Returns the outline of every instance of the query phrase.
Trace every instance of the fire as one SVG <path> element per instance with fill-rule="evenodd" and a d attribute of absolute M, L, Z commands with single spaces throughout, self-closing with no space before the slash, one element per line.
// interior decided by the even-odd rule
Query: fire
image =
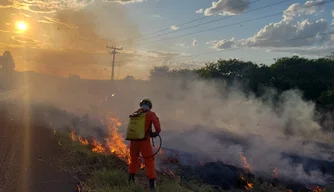
<path fill-rule="evenodd" d="M 254 183 L 252 183 L 248 181 L 246 181 L 246 179 L 242 176 L 241 175 L 241 179 L 247 182 L 246 183 L 245 189 L 248 190 L 252 189 L 254 187 Z"/>
<path fill-rule="evenodd" d="M 78 138 L 81 144 L 84 145 L 88 145 L 89 143 L 87 139 L 84 139 L 80 136 L 78 136 Z"/>
<path fill-rule="evenodd" d="M 92 151 L 97 153 L 101 153 L 105 152 L 105 149 L 100 142 L 99 142 L 94 139 L 92 143 L 93 148 Z"/>
<path fill-rule="evenodd" d="M 110 117 L 112 118 L 107 118 L 108 128 L 108 136 L 105 140 L 105 143 L 103 144 L 94 138 L 91 143 L 93 152 L 98 153 L 114 154 L 128 163 L 126 164 L 130 164 L 130 151 L 126 144 L 125 145 L 124 140 L 122 136 L 118 131 L 118 127 L 122 126 L 122 124 L 119 119 Z M 70 139 L 74 141 L 78 140 L 82 145 L 87 145 L 90 143 L 88 140 L 76 135 L 75 131 L 71 131 L 70 138 Z M 142 170 L 145 166 L 144 167 L 144 162 L 140 162 L 140 167 Z"/>
<path fill-rule="evenodd" d="M 71 140 L 74 141 L 76 140 L 76 136 L 75 131 L 71 131 Z"/>
<path fill-rule="evenodd" d="M 246 157 L 245 157 L 243 152 L 240 153 L 241 157 L 242 161 L 243 159 L 244 164 L 244 168 L 246 168 L 250 173 L 251 171 L 251 166 L 248 162 Z"/>
<path fill-rule="evenodd" d="M 126 144 L 124 142 L 122 137 L 118 132 L 118 128 L 115 126 L 119 126 L 122 124 L 116 119 L 112 118 L 112 123 L 109 127 L 109 136 L 106 140 L 106 145 L 109 151 L 110 152 L 117 155 L 119 157 L 123 159 L 126 159 L 128 164 L 130 163 L 130 151 Z"/>
<path fill-rule="evenodd" d="M 172 170 L 169 170 L 169 173 L 173 176 L 175 177 L 175 175 Z"/>
<path fill-rule="evenodd" d="M 275 167 L 273 170 L 273 178 L 277 178 L 278 176 L 278 168 Z"/>
<path fill-rule="evenodd" d="M 163 155 L 164 153 L 162 149 L 160 149 L 158 153 L 159 155 Z"/>
<path fill-rule="evenodd" d="M 241 156 L 242 161 L 243 159 L 244 164 L 244 168 L 246 168 L 250 173 L 252 169 L 250 164 L 248 163 L 247 159 L 242 151 L 240 154 Z M 241 179 L 247 182 L 246 183 L 245 189 L 248 190 L 252 189 L 254 187 L 254 183 L 252 183 L 248 181 L 246 181 L 246 179 L 242 176 L 241 175 Z"/>
<path fill-rule="evenodd" d="M 124 142 L 122 135 L 117 131 L 119 131 L 118 127 L 123 126 L 118 118 L 107 118 L 108 130 L 108 137 L 104 139 L 105 143 L 102 143 L 96 139 L 92 139 L 91 142 L 81 137 L 76 135 L 75 131 L 71 131 L 70 138 L 70 139 L 74 141 L 78 140 L 82 145 L 87 145 L 91 144 L 92 148 L 92 152 L 97 153 L 109 154 L 113 154 L 124 160 L 127 164 L 130 164 L 131 160 L 130 159 L 130 150 L 126 144 Z M 144 160 L 140 158 L 139 161 L 139 168 L 141 169 L 145 169 Z M 175 175 L 171 170 L 167 171 L 165 169 L 165 173 L 169 175 L 175 176 Z M 161 149 L 157 154 L 161 155 L 164 153 Z"/>
<path fill-rule="evenodd" d="M 77 138 L 79 138 L 78 139 L 82 145 L 88 145 L 89 143 L 87 139 L 84 139 L 80 136 L 77 137 L 76 135 L 75 131 L 71 131 L 71 136 L 70 136 L 72 141 L 76 141 Z"/>
<path fill-rule="evenodd" d="M 318 186 L 314 187 L 315 188 L 311 191 L 314 192 L 324 192 L 327 190 L 325 188 L 323 189 Z"/>
<path fill-rule="evenodd" d="M 249 190 L 253 188 L 254 186 L 254 184 L 249 182 L 247 182 L 247 185 L 245 187 L 246 190 Z"/>

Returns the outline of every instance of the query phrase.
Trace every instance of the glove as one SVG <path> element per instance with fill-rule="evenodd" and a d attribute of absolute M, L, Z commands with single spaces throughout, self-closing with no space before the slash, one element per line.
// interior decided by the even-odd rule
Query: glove
<path fill-rule="evenodd" d="M 154 138 L 158 136 L 159 134 L 155 132 L 153 132 L 149 135 Z"/>

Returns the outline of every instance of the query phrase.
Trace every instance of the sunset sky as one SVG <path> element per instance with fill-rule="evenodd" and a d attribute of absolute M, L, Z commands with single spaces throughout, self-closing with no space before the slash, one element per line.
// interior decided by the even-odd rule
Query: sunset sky
<path fill-rule="evenodd" d="M 116 57 L 116 65 L 115 78 L 123 78 L 127 75 L 132 75 L 138 78 L 145 79 L 153 66 L 166 64 L 173 68 L 203 66 L 206 61 L 213 61 L 219 58 L 236 58 L 269 64 L 277 57 L 290 56 L 296 54 L 307 57 L 315 57 L 327 55 L 333 50 L 334 36 L 332 35 L 334 23 L 334 0 L 328 0 L 217 0 L 86 0 L 0 0 L 0 51 L 10 50 L 15 60 L 17 71 L 29 71 L 66 76 L 73 74 L 79 75 L 83 78 L 96 79 L 110 79 L 112 57 L 108 54 L 107 45 L 125 48 Z"/>

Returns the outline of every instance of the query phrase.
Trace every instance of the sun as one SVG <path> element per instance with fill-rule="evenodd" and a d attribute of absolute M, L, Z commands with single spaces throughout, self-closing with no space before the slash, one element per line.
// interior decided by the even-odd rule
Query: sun
<path fill-rule="evenodd" d="M 22 21 L 18 21 L 17 23 L 16 21 L 16 27 L 19 31 L 23 31 L 22 32 L 27 30 L 28 26 L 26 22 Z"/>

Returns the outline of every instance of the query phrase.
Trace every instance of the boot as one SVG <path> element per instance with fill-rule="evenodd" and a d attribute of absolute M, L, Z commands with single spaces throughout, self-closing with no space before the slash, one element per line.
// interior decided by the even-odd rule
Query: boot
<path fill-rule="evenodd" d="M 129 174 L 129 177 L 128 180 L 130 186 L 131 180 L 134 184 L 135 182 L 135 174 Z"/>
<path fill-rule="evenodd" d="M 155 183 L 155 179 L 149 179 L 149 182 L 150 192 L 156 192 Z"/>

